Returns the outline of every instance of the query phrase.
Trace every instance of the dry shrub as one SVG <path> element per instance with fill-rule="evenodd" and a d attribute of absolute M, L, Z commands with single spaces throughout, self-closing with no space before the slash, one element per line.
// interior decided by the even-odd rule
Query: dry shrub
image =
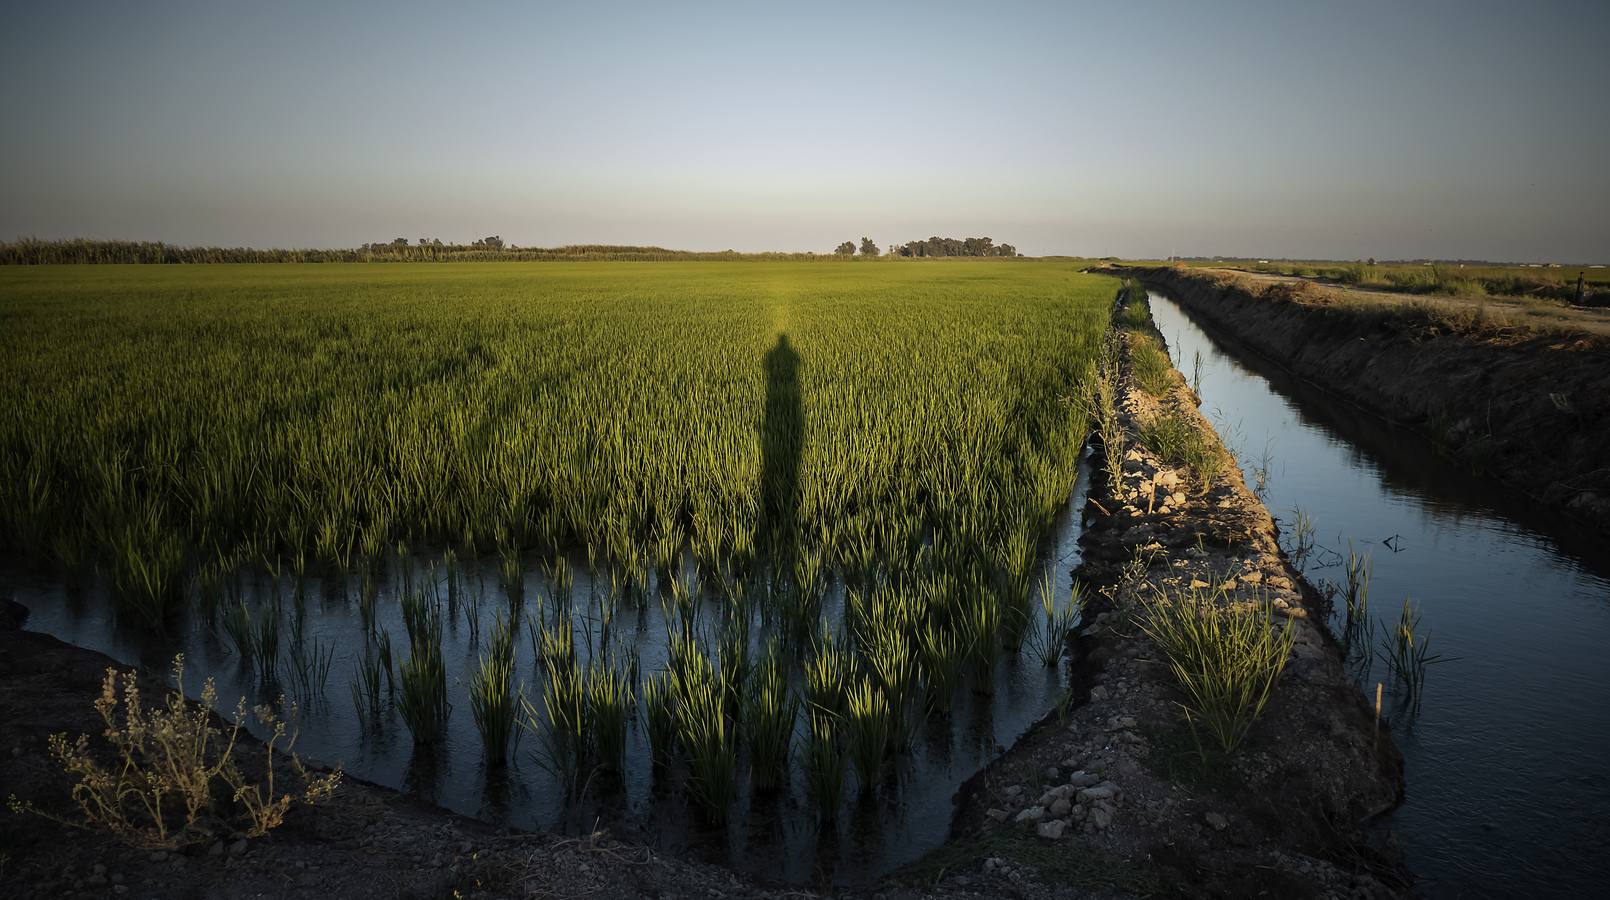
<path fill-rule="evenodd" d="M 210 677 L 203 686 L 199 704 L 188 703 L 177 686 L 161 706 L 144 708 L 136 673 L 108 669 L 94 706 L 105 725 L 105 748 L 93 747 L 88 734 L 70 742 L 65 732 L 50 736 L 49 750 L 67 774 L 77 779 L 70 793 L 83 818 L 77 821 L 51 815 L 11 797 L 13 811 L 32 811 L 68 825 L 108 832 L 126 843 L 147 848 L 170 848 L 212 839 L 216 826 L 258 838 L 280 824 L 294 802 L 315 803 L 328 798 L 339 784 L 341 773 L 311 774 L 291 750 L 297 736 L 271 706 L 261 705 L 252 711 L 267 731 L 264 781 L 254 782 L 241 771 L 235 749 L 246 714 L 245 699 L 238 701 L 232 723 L 223 730 L 213 725 L 211 712 L 218 695 Z M 289 755 L 300 782 L 297 794 L 275 792 L 275 751 Z M 174 684 L 183 685 L 183 655 L 173 661 Z"/>

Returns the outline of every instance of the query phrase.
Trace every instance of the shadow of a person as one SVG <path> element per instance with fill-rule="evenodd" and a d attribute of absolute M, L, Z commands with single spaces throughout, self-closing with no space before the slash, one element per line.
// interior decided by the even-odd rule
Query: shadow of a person
<path fill-rule="evenodd" d="M 774 347 L 765 354 L 763 365 L 767 380 L 760 439 L 762 456 L 760 521 L 756 544 L 758 549 L 768 554 L 773 567 L 789 565 L 792 559 L 799 504 L 799 476 L 804 437 L 804 411 L 799 378 L 800 358 L 791 346 L 786 334 L 780 334 Z"/>

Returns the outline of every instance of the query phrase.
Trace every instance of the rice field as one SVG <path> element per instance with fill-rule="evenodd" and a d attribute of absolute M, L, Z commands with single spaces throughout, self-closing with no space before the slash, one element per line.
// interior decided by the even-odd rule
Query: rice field
<path fill-rule="evenodd" d="M 781 792 L 819 829 L 912 791 L 913 760 L 974 739 L 987 757 L 1003 723 L 1033 721 L 1054 702 L 1061 646 L 1081 602 L 1054 533 L 1074 491 L 1089 423 L 1087 399 L 1116 283 L 1057 262 L 827 265 L 785 263 L 133 266 L 0 269 L 0 367 L 15 399 L 0 411 L 0 536 L 19 565 L 94 601 L 105 620 L 81 615 L 77 643 L 187 650 L 193 660 L 233 660 L 235 683 L 298 697 L 311 712 L 309 741 L 364 773 L 363 754 L 408 761 L 395 780 L 428 787 L 443 769 L 473 768 L 477 791 L 516 785 L 495 807 L 539 806 L 561 820 L 574 809 L 689 808 L 715 828 Z M 971 774 L 945 757 L 941 785 Z"/>

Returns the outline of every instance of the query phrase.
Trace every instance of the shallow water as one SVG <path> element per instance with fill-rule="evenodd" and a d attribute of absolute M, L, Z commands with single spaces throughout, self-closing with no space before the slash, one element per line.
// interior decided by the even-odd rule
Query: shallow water
<path fill-rule="evenodd" d="M 949 719 L 925 721 L 873 801 L 854 802 L 854 774 L 847 775 L 846 799 L 834 824 L 818 828 L 815 804 L 808 798 L 800 753 L 804 721 L 797 728 L 790 783 L 776 798 L 757 798 L 744 788 L 726 828 L 703 828 L 680 788 L 656 786 L 640 715 L 631 722 L 623 779 L 595 778 L 580 802 L 566 802 L 563 788 L 537 758 L 535 737 L 526 734 L 503 774 L 487 772 L 468 703 L 467 685 L 498 611 L 508 608 L 496 559 L 461 565 L 461 600 L 445 614 L 443 650 L 451 708 L 444 745 L 433 754 L 416 753 L 409 733 L 394 709 L 387 709 L 380 732 L 366 734 L 349 693 L 365 635 L 353 577 L 305 585 L 305 641 L 335 648 L 323 698 L 301 703 L 299 753 L 366 780 L 417 793 L 454 811 L 519 828 L 580 832 L 603 826 L 616 835 L 722 863 L 769 881 L 863 884 L 938 847 L 948 835 L 956 790 L 1049 712 L 1062 695 L 1065 667 L 1045 668 L 1028 651 L 998 660 L 989 696 L 961 689 Z M 267 703 L 288 687 L 265 687 L 242 664 L 226 636 L 191 616 L 175 637 L 154 641 L 136 629 L 120 628 L 102 584 L 65 585 L 56 577 L 16 566 L 0 566 L 0 579 L 30 612 L 26 627 L 134 664 L 166 671 L 175 652 L 187 654 L 187 693 L 195 697 L 205 676 L 215 677 L 222 706 L 231 707 L 236 696 Z M 1040 565 L 1064 598 L 1080 560 L 1078 543 L 1090 469 L 1086 453 L 1075 487 L 1041 552 Z M 398 597 L 405 567 L 417 586 L 446 578 L 439 559 L 416 556 L 389 567 L 379 586 L 376 622 L 390 633 L 396 663 L 408 654 Z M 666 614 L 652 596 L 639 608 L 620 607 L 614 628 L 637 650 L 644 675 L 661 670 L 666 660 Z M 598 633 L 597 615 L 585 598 L 608 589 L 605 573 L 596 592 L 582 556 L 572 557 L 577 655 L 585 663 L 584 635 Z M 535 656 L 523 626 L 516 639 L 517 677 L 538 706 Z M 524 608 L 530 616 L 548 587 L 536 560 L 524 562 Z M 286 658 L 295 607 L 291 580 L 282 576 L 281 660 Z M 831 582 L 823 616 L 835 626 L 843 619 L 843 584 Z M 245 586 L 247 596 L 261 600 L 274 590 L 267 575 Z M 721 600 L 706 596 L 700 616 L 715 622 Z M 470 617 L 480 622 L 481 645 L 471 640 Z"/>
<path fill-rule="evenodd" d="M 1407 597 L 1419 606 L 1432 651 L 1446 660 L 1430 666 L 1418 716 L 1398 713 L 1393 733 L 1407 760 L 1407 797 L 1384 826 L 1396 832 L 1423 891 L 1430 896 L 1595 896 L 1610 882 L 1610 738 L 1610 550 L 1580 528 L 1536 514 L 1525 501 L 1444 463 L 1424 440 L 1332 399 L 1241 347 L 1209 337 L 1176 303 L 1152 291 L 1152 313 L 1181 371 L 1191 380 L 1199 352 L 1202 407 L 1237 453 L 1249 486 L 1258 485 L 1258 469 L 1268 469 L 1263 495 L 1290 545 L 1298 508 L 1311 517 L 1318 546 L 1303 568 L 1311 581 L 1342 582 L 1341 561 L 1351 547 L 1373 560 L 1370 600 L 1378 640 L 1396 620 Z M 1360 680 L 1371 693 L 1377 681 L 1392 682 L 1379 660 Z"/>

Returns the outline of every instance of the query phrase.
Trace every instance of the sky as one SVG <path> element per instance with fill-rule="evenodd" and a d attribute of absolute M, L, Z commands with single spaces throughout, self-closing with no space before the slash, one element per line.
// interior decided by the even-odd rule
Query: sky
<path fill-rule="evenodd" d="M 493 233 L 523 246 L 618 242 L 701 250 L 817 250 L 869 235 L 883 245 L 930 236 L 988 235 L 1031 255 L 1469 258 L 1610 263 L 1610 2 L 1109 3 L 595 3 L 87 2 L 58 0 L 12 6 L 0 35 L 0 236 L 125 238 L 220 246 L 331 247 L 423 236 L 458 242 Z"/>

